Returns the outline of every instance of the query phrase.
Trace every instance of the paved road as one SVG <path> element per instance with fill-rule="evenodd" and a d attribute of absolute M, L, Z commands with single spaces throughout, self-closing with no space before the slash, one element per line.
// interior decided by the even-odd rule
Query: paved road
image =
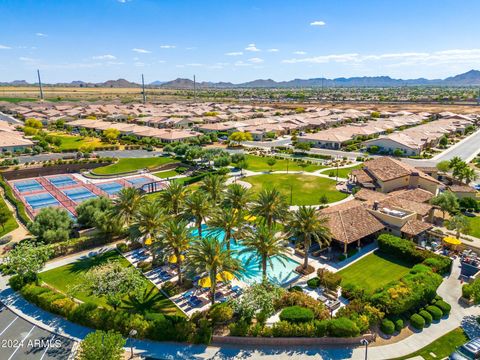
<path fill-rule="evenodd" d="M 468 162 L 472 160 L 480 151 L 480 130 L 479 130 L 457 146 L 450 151 L 444 152 L 434 159 L 437 162 L 445 160 L 449 160 L 456 156 L 458 156 Z"/>
<path fill-rule="evenodd" d="M 0 359 L 5 360 L 17 360 L 21 359 L 32 360 L 41 360 L 54 359 L 58 360 L 69 359 L 74 343 L 74 341 L 42 329 L 19 317 L 9 310 L 1 305 L 0 312 Z"/>

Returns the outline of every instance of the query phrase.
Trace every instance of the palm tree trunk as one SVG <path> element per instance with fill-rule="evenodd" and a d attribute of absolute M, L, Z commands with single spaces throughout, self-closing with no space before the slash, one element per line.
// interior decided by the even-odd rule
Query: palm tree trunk
<path fill-rule="evenodd" d="M 200 218 L 198 222 L 197 220 L 197 225 L 199 238 L 202 238 L 202 221 Z"/>
<path fill-rule="evenodd" d="M 230 251 L 230 243 L 231 235 L 230 231 L 229 231 L 225 233 L 224 242 L 225 244 L 226 242 L 227 250 Z"/>
<path fill-rule="evenodd" d="M 181 255 L 179 251 L 175 251 L 175 253 L 177 260 L 177 264 L 178 280 L 178 284 L 181 285 L 183 284 L 183 279 L 181 271 L 182 262 L 181 259 Z"/>
<path fill-rule="evenodd" d="M 211 285 L 211 303 L 212 307 L 215 303 L 215 299 L 216 285 L 216 273 L 214 273 L 210 275 Z"/>
<path fill-rule="evenodd" d="M 264 255 L 262 258 L 262 266 L 263 278 L 263 282 L 266 283 L 267 281 L 267 259 Z"/>
<path fill-rule="evenodd" d="M 308 246 L 310 242 L 310 235 L 306 235 L 304 238 L 304 260 L 303 269 L 307 269 L 308 267 L 308 256 L 309 246 Z"/>

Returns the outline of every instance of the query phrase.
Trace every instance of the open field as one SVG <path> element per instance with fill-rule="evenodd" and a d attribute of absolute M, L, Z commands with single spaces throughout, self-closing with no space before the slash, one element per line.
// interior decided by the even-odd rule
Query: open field
<path fill-rule="evenodd" d="M 338 177 L 341 178 L 348 178 L 349 174 L 354 170 L 356 169 L 360 169 L 363 165 L 364 164 L 360 164 L 346 168 L 339 168 L 338 171 Z M 330 170 L 322 171 L 322 174 L 331 175 L 329 174 L 333 172 L 334 176 L 331 178 L 335 178 L 337 175 L 337 171 L 336 169 L 332 169 Z"/>
<path fill-rule="evenodd" d="M 111 144 L 106 143 L 102 142 L 99 138 L 91 137 L 85 137 L 65 134 L 53 133 L 51 134 L 56 138 L 61 138 L 61 145 L 57 148 L 62 151 L 66 151 L 70 150 L 73 151 L 77 151 L 83 148 L 87 149 L 100 147 L 105 146 L 110 146 Z"/>
<path fill-rule="evenodd" d="M 158 177 L 161 178 L 167 178 L 175 176 L 180 174 L 177 171 L 173 170 L 166 170 L 168 171 L 156 172 L 158 173 L 153 173 L 153 175 Z"/>
<path fill-rule="evenodd" d="M 409 272 L 411 266 L 407 263 L 403 263 L 397 260 L 390 259 L 381 254 L 375 252 L 362 258 L 339 272 L 342 277 L 342 284 L 350 283 L 362 287 L 368 292 L 372 292 L 376 289 L 383 286 L 392 281 L 400 279 L 401 277 Z"/>
<path fill-rule="evenodd" d="M 470 228 L 468 232 L 468 234 L 475 237 L 480 238 L 480 216 L 475 216 L 477 217 L 467 217 L 469 224 Z"/>
<path fill-rule="evenodd" d="M 10 210 L 8 208 L 3 197 L 0 197 L 0 208 L 4 208 L 8 209 L 9 213 L 9 216 L 7 221 L 3 228 L 0 225 L 0 237 L 14 230 L 19 226 Z"/>
<path fill-rule="evenodd" d="M 323 166 L 319 165 L 308 164 L 304 169 L 299 164 L 299 163 L 292 160 L 279 159 L 275 159 L 276 161 L 275 166 L 271 167 L 267 164 L 267 160 L 271 157 L 264 157 L 253 155 L 246 155 L 246 159 L 248 166 L 248 170 L 259 172 L 268 171 L 286 171 L 288 166 L 288 171 L 301 171 L 312 172 L 324 168 Z"/>
<path fill-rule="evenodd" d="M 110 251 L 100 255 L 87 258 L 41 273 L 40 280 L 64 293 L 69 293 L 73 287 L 81 284 L 82 279 L 82 275 L 92 268 L 96 266 L 104 264 L 110 261 L 119 261 L 124 267 L 131 266 L 125 258 L 115 251 Z M 182 315 L 181 311 L 153 285 L 150 281 L 145 278 L 145 282 L 147 285 L 147 290 L 150 294 L 144 303 L 137 306 L 143 306 L 142 309 L 133 308 L 128 298 L 125 298 L 120 308 L 129 309 L 133 311 L 139 311 L 143 310 L 153 312 Z M 78 290 L 73 292 L 73 296 L 78 299 L 85 302 L 92 302 L 100 306 L 108 308 L 109 306 L 104 297 L 96 297 L 84 290 Z"/>
<path fill-rule="evenodd" d="M 291 205 L 315 205 L 320 204 L 320 199 L 323 195 L 327 196 L 328 202 L 335 202 L 346 198 L 348 195 L 337 191 L 335 187 L 336 183 L 332 180 L 311 175 L 293 174 L 266 174 L 247 177 L 241 180 L 252 184 L 252 189 L 253 193 L 258 193 L 264 188 L 270 188 L 274 187 L 284 195 L 289 205 L 291 200 Z"/>
<path fill-rule="evenodd" d="M 153 157 L 151 158 L 123 158 L 118 160 L 118 162 L 103 167 L 97 168 L 93 171 L 93 174 L 98 175 L 109 175 L 125 173 L 147 168 L 147 169 L 151 169 L 167 164 L 177 162 L 171 158 L 163 157 Z"/>
<path fill-rule="evenodd" d="M 415 357 L 419 356 L 426 360 L 444 359 L 448 356 L 459 346 L 463 344 L 469 340 L 462 328 L 457 328 L 439 338 L 425 347 L 407 356 L 399 358 L 393 359 L 391 360 L 402 360 L 411 359 Z"/>

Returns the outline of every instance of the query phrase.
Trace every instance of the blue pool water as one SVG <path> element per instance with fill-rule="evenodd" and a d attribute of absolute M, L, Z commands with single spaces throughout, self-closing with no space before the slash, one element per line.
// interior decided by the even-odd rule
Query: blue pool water
<path fill-rule="evenodd" d="M 292 259 L 285 260 L 274 257 L 272 260 L 272 264 L 267 264 L 267 275 L 270 281 L 279 285 L 285 285 L 299 276 L 298 274 L 294 272 L 295 268 L 300 265 L 300 264 Z M 239 259 L 243 265 L 245 270 L 240 277 L 241 280 L 249 284 L 258 283 L 262 282 L 262 272 L 258 262 L 257 263 L 253 260 L 247 265 L 248 260 L 252 252 L 246 252 L 240 255 L 239 252 L 245 248 L 239 241 L 236 245 L 233 241 L 231 241 L 230 248 L 236 252 L 232 256 Z M 224 239 L 224 232 L 219 230 L 209 230 L 205 228 L 202 232 L 202 237 L 213 236 L 222 240 Z M 198 235 L 198 230 L 192 231 L 193 235 Z"/>
<path fill-rule="evenodd" d="M 42 185 L 36 180 L 33 179 L 31 180 L 18 181 L 14 183 L 15 188 L 21 193 L 33 191 L 42 190 L 44 189 Z"/>
<path fill-rule="evenodd" d="M 52 206 L 58 206 L 59 202 L 49 193 L 42 193 L 33 195 L 27 196 L 25 196 L 25 199 L 30 206 L 35 210 L 36 209 Z"/>
<path fill-rule="evenodd" d="M 77 184 L 77 181 L 76 181 L 72 178 L 68 176 L 63 176 L 65 175 L 61 176 L 57 176 L 48 178 L 48 179 L 54 186 L 59 187 L 63 187 Z"/>
<path fill-rule="evenodd" d="M 74 201 L 78 203 L 82 202 L 91 198 L 96 197 L 96 195 L 91 192 L 91 191 L 84 187 L 79 187 L 75 188 L 66 190 L 63 191 L 67 197 Z"/>
<path fill-rule="evenodd" d="M 123 187 L 123 185 L 117 182 L 108 182 L 110 183 L 106 183 L 96 184 L 96 186 L 107 193 L 111 195 L 113 195 L 119 192 Z"/>

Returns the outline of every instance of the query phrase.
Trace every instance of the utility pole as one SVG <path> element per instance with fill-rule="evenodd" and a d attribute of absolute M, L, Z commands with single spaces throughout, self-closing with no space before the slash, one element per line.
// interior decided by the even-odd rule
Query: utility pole
<path fill-rule="evenodd" d="M 44 100 L 44 98 L 42 86 L 40 74 L 39 69 L 37 69 L 37 73 L 39 85 L 40 97 L 41 100 Z"/>
<path fill-rule="evenodd" d="M 196 103 L 196 77 L 194 74 L 193 78 L 194 96 L 194 103 Z"/>
<path fill-rule="evenodd" d="M 145 89 L 144 76 L 142 73 L 142 92 L 143 102 L 145 105 L 146 101 L 146 94 Z"/>

